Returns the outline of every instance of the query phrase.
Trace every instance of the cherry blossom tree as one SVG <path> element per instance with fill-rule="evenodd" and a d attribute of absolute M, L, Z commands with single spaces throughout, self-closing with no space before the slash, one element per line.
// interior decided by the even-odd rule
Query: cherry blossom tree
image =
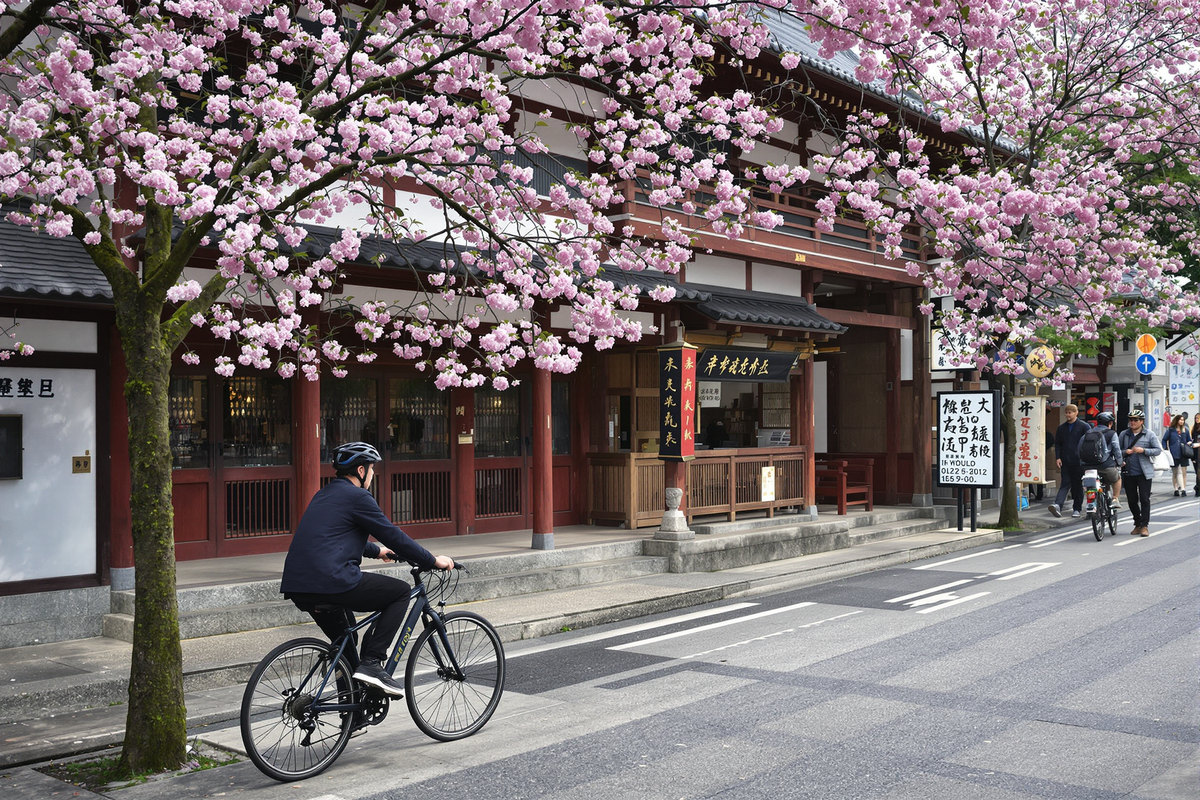
<path fill-rule="evenodd" d="M 835 154 L 815 160 L 832 190 L 821 206 L 828 226 L 836 213 L 859 213 L 899 258 L 901 229 L 914 224 L 925 230 L 938 259 L 910 266 L 934 296 L 953 296 L 954 310 L 938 315 L 940 324 L 966 344 L 960 363 L 985 371 L 1005 390 L 1005 481 L 1000 526 L 1018 526 L 1014 471 L 1015 444 L 1012 399 L 1027 345 L 1048 342 L 1059 359 L 1144 332 L 1193 327 L 1200 314 L 1196 287 L 1181 277 L 1188 257 L 1200 253 L 1196 176 L 1200 170 L 1200 2 L 1145 0 L 981 0 L 970 2 L 844 0 L 840 3 L 797 2 L 798 10 L 812 15 L 813 35 L 826 55 L 852 46 L 861 57 L 857 77 L 907 101 L 896 109 L 873 108 L 849 119 Z M 963 142 L 960 152 L 940 156 L 930 144 L 934 137 Z M 1045 382 L 1071 375 L 1063 370 Z"/>
<path fill-rule="evenodd" d="M 369 362 L 385 349 L 426 369 L 439 386 L 508 385 L 513 367 L 525 359 L 544 370 L 572 371 L 585 344 L 602 349 L 642 335 L 626 312 L 637 308 L 638 292 L 605 278 L 623 269 L 674 272 L 690 255 L 691 232 L 666 213 L 659 240 L 639 240 L 607 217 L 622 182 L 642 177 L 651 203 L 701 215 L 714 230 L 734 238 L 748 225 L 770 228 L 780 220 L 750 203 L 751 176 L 778 191 L 809 176 L 804 168 L 765 168 L 756 177 L 733 172 L 714 144 L 747 148 L 782 125 L 737 80 L 707 81 L 718 53 L 735 60 L 755 57 L 769 40 L 751 4 L 636 0 L 421 0 L 351 5 L 324 0 L 76 0 L 70 3 L 0 1 L 11 35 L 0 35 L 0 199 L 24 203 L 8 219 L 80 241 L 112 286 L 117 324 L 126 360 L 137 608 L 123 766 L 135 771 L 173 767 L 184 759 L 185 729 L 175 585 L 167 390 L 173 355 L 193 328 L 204 326 L 229 344 L 215 371 L 264 370 L 315 380 L 323 364 L 341 376 L 349 359 Z M 327 304 L 344 266 L 382 243 L 434 243 L 446 255 L 432 272 L 413 272 L 414 299 L 401 305 L 358 304 L 352 324 L 329 336 L 304 313 Z M 588 168 L 554 170 L 546 197 L 531 186 L 548 150 L 539 134 L 556 103 L 571 113 L 567 128 Z M 319 255 L 305 245 L 311 225 L 340 226 L 340 239 Z M 548 330 L 546 308 L 568 307 L 573 325 L 566 337 Z M 425 197 L 439 218 L 390 201 L 397 188 Z M 715 199 L 702 210 L 688 205 L 686 193 L 704 185 Z M 198 254 L 209 254 L 218 268 L 205 275 L 184 271 Z M 663 285 L 653 297 L 668 301 L 672 291 Z M 530 97 L 546 101 L 532 113 Z"/>

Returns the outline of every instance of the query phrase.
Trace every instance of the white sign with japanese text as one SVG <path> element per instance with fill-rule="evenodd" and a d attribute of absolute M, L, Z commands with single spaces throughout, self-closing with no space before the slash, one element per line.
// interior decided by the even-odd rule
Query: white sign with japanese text
<path fill-rule="evenodd" d="M 938 422 L 937 445 L 938 483 L 942 486 L 958 486 L 980 488 L 997 488 L 1000 480 L 1000 463 L 997 443 L 999 424 L 999 393 L 987 391 L 938 392 Z"/>
<path fill-rule="evenodd" d="M 774 502 L 775 498 L 775 489 L 776 469 L 773 465 L 761 468 L 761 502 Z"/>
<path fill-rule="evenodd" d="M 974 369 L 973 357 L 975 353 L 970 346 L 970 338 L 962 332 L 951 331 L 936 326 L 931 329 L 932 351 L 932 371 L 942 371 L 960 369 Z"/>
<path fill-rule="evenodd" d="M 1014 407 L 1016 427 L 1016 483 L 1044 483 L 1046 471 L 1045 434 L 1045 397 L 1033 396 L 1014 399 Z"/>
<path fill-rule="evenodd" d="M 722 391 L 720 382 L 712 381 L 700 381 L 696 383 L 699 408 L 712 408 L 721 407 Z"/>

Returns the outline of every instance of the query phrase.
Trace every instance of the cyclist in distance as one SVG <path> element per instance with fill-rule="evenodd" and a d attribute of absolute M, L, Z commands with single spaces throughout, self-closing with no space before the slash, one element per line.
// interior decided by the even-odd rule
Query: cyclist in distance
<path fill-rule="evenodd" d="M 389 646 L 403 623 L 411 589 L 405 580 L 360 570 L 362 556 L 388 561 L 408 561 L 424 569 L 453 569 L 454 561 L 446 555 L 434 556 L 387 519 L 368 490 L 374 477 L 374 464 L 383 460 L 375 448 L 361 441 L 341 445 L 334 452 L 331 462 L 338 476 L 313 496 L 298 525 L 286 557 L 280 591 L 300 609 L 311 614 L 331 640 L 345 632 L 349 612 L 384 612 L 363 637 L 360 661 L 352 677 L 393 696 L 402 696 L 403 687 L 383 667 Z M 341 613 L 332 613 L 320 607 L 341 607 Z M 379 543 L 367 541 L 373 536 Z"/>
<path fill-rule="evenodd" d="M 1112 488 L 1114 508 L 1120 508 L 1119 497 L 1121 486 L 1121 470 L 1124 460 L 1117 434 L 1113 429 L 1116 417 L 1110 412 L 1102 412 L 1096 418 L 1097 425 L 1080 439 L 1078 447 L 1079 463 L 1086 469 L 1097 469 L 1105 483 Z"/>

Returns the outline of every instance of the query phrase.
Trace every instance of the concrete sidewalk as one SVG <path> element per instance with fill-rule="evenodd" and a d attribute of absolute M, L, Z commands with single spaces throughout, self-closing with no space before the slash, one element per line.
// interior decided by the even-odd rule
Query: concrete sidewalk
<path fill-rule="evenodd" d="M 985 527 L 999 518 L 997 508 L 980 511 L 978 532 L 957 531 L 953 527 L 873 540 L 829 551 L 736 566 L 715 571 L 663 572 L 621 580 L 481 600 L 454 606 L 478 612 L 493 623 L 507 642 L 634 618 L 724 599 L 808 585 L 1000 541 L 1004 532 Z M 131 646 L 123 641 L 103 637 L 0 650 L 0 699 L 5 710 L 0 719 L 0 768 L 71 756 L 121 742 L 125 722 L 127 683 Z M 313 624 L 306 624 L 183 640 L 185 687 L 189 728 L 227 721 L 237 718 L 243 685 L 255 663 L 276 644 L 303 635 L 321 636 Z M 531 571 L 545 571 L 544 563 L 528 550 L 528 538 L 519 533 L 436 540 L 425 544 L 465 561 L 510 557 Z M 653 532 L 589 529 L 556 531 L 556 553 L 574 547 L 595 546 L 597 536 L 615 541 L 649 538 Z M 218 562 L 180 564 L 180 586 L 217 584 L 230 579 Z M 701 555 L 735 550 L 748 533 L 696 537 L 693 547 Z M 283 556 L 263 556 L 241 565 L 239 576 L 248 580 L 278 576 Z M 1081 522 L 1070 518 L 1053 518 L 1042 504 L 1024 513 L 1023 529 L 1037 531 Z M 1170 497 L 1170 490 L 1156 492 L 1156 503 Z M 842 518 L 821 516 L 827 526 Z"/>

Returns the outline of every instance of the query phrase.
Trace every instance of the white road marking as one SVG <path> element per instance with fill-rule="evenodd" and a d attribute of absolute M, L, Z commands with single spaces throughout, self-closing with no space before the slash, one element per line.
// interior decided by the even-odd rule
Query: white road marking
<path fill-rule="evenodd" d="M 995 572 L 989 574 L 989 576 L 1004 576 L 997 579 L 999 580 L 1008 580 L 1024 576 L 1041 570 L 1060 565 L 1062 562 L 1031 562 Z"/>
<path fill-rule="evenodd" d="M 999 549 L 1006 550 L 1023 547 L 1025 545 L 1022 543 L 1018 543 L 1009 545 Z"/>
<path fill-rule="evenodd" d="M 999 552 L 1002 548 L 995 548 L 978 552 L 931 564 L 915 567 L 912 569 L 921 570 L 936 568 L 948 564 L 992 553 Z"/>
<path fill-rule="evenodd" d="M 1143 539 L 1152 537 L 1179 529 L 1196 523 L 1193 521 L 1187 521 L 1156 530 L 1151 532 L 1148 537 L 1137 536 L 1118 543 L 1114 544 L 1115 547 L 1126 546 L 1137 542 Z"/>
<path fill-rule="evenodd" d="M 510 654 L 506 654 L 506 660 L 529 655 L 626 635 L 735 611 L 757 606 L 759 603 L 743 602 L 721 607 L 694 612 L 673 617 L 579 637 L 566 641 L 548 643 Z"/>
<path fill-rule="evenodd" d="M 701 657 L 713 653 L 776 637 L 802 629 L 819 626 L 824 623 L 864 613 L 862 609 L 798 626 L 742 641 L 683 657 L 688 659 Z"/>
<path fill-rule="evenodd" d="M 898 603 L 913 599 L 925 595 L 971 582 L 971 579 L 963 579 L 909 594 L 884 601 L 890 603 Z"/>
<path fill-rule="evenodd" d="M 920 614 L 926 614 L 941 610 L 949 607 L 988 595 L 991 592 L 981 592 L 969 596 L 953 599 L 939 605 L 917 611 Z"/>
<path fill-rule="evenodd" d="M 606 649 L 619 651 L 647 645 L 675 638 L 744 622 L 751 620 L 786 612 L 814 605 L 814 602 L 803 602 L 797 604 L 763 611 L 752 614 L 681 631 L 666 634 L 648 639 L 613 646 Z"/>
<path fill-rule="evenodd" d="M 1037 541 L 1041 543 L 1031 545 L 1031 549 L 1036 549 L 1048 546 L 1072 539 L 1084 536 L 1093 536 L 1092 531 L 1089 529 L 1081 531 L 1077 531 L 1058 535 Z"/>

